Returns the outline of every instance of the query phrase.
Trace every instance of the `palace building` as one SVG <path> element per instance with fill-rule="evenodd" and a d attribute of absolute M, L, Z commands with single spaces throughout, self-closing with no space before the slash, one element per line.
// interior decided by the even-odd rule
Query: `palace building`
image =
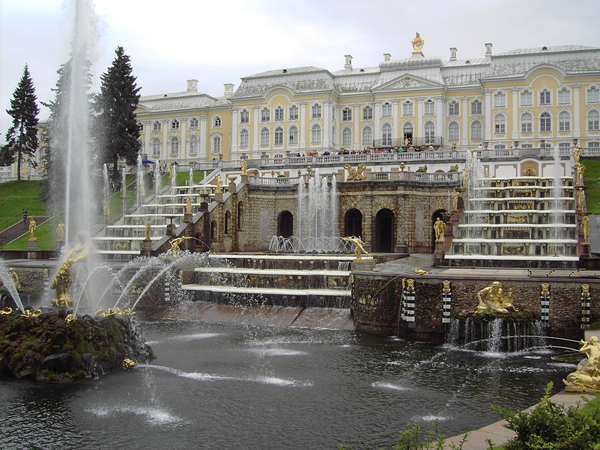
<path fill-rule="evenodd" d="M 313 66 L 277 69 L 243 77 L 236 90 L 233 84 L 225 84 L 224 96 L 216 97 L 197 92 L 197 80 L 188 80 L 186 92 L 146 96 L 142 97 L 136 114 L 142 127 L 142 152 L 147 158 L 184 164 L 219 159 L 228 160 L 282 158 L 288 156 L 343 152 L 386 151 L 430 149 L 506 148 L 571 147 L 575 139 L 582 148 L 600 149 L 600 49 L 575 45 L 521 49 L 494 55 L 491 44 L 485 44 L 485 51 L 481 58 L 459 59 L 456 48 L 451 48 L 449 60 L 425 56 L 418 34 L 411 53 L 398 60 L 386 53 L 377 67 L 354 67 L 352 55 L 345 55 L 344 67 L 333 71 Z"/>

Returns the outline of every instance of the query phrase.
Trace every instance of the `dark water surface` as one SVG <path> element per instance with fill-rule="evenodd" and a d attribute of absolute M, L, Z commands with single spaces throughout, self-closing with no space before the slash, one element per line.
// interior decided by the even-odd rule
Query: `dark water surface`
<path fill-rule="evenodd" d="M 490 408 L 490 404 L 522 409 L 537 402 L 549 380 L 561 389 L 561 379 L 574 370 L 576 365 L 554 362 L 548 350 L 515 354 L 488 354 L 339 331 L 205 324 L 193 322 L 144 321 L 142 328 L 157 357 L 149 366 L 67 386 L 58 386 L 16 381 L 0 381 L 0 449 L 336 449 L 341 442 L 347 449 L 373 449 L 391 447 L 408 422 L 426 425 L 437 419 L 441 433 L 451 436 L 497 421 L 498 417 Z"/>

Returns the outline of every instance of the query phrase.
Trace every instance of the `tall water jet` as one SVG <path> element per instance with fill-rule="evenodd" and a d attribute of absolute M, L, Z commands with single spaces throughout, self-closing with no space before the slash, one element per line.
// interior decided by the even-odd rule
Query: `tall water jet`
<path fill-rule="evenodd" d="M 24 314 L 25 310 L 19 294 L 17 289 L 18 287 L 13 274 L 9 268 L 7 267 L 2 259 L 0 259 L 0 282 L 4 287 L 13 299 L 16 305 L 20 310 Z"/>

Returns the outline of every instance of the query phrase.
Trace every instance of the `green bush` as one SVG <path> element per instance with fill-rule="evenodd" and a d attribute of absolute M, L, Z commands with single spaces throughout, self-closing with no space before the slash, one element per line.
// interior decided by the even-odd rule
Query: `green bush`
<path fill-rule="evenodd" d="M 600 450 L 600 407 L 588 403 L 591 408 L 584 410 L 574 407 L 567 408 L 562 405 L 558 405 L 550 401 L 550 393 L 554 384 L 549 383 L 545 390 L 545 394 L 539 403 L 529 412 L 514 411 L 506 408 L 492 406 L 493 410 L 508 422 L 507 428 L 516 432 L 517 436 L 506 444 L 502 449 L 509 450 Z"/>

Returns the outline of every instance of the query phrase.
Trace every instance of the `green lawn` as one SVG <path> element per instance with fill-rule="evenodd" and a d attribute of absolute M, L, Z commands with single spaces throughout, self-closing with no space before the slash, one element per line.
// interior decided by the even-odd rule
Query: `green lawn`
<path fill-rule="evenodd" d="M 588 159 L 582 161 L 586 168 L 584 175 L 584 182 L 587 188 L 586 193 L 586 201 L 587 211 L 593 214 L 600 214 L 600 160 L 586 160 Z"/>
<path fill-rule="evenodd" d="M 21 215 L 22 209 L 27 209 L 31 215 L 35 214 L 40 215 L 46 211 L 46 205 L 41 197 L 41 183 L 38 181 L 13 181 L 0 184 L 0 224 L 4 224 L 5 220 L 9 219 L 15 215 Z"/>

